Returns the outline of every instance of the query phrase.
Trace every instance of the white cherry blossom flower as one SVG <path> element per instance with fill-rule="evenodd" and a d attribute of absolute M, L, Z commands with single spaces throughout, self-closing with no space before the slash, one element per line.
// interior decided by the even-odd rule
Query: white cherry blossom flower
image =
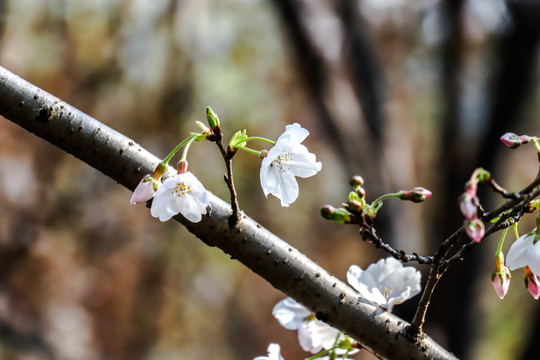
<path fill-rule="evenodd" d="M 347 272 L 347 279 L 350 285 L 359 292 L 361 296 L 370 302 L 390 312 L 395 304 L 399 304 L 408 299 L 413 297 L 421 291 L 421 275 L 419 271 L 412 267 L 403 267 L 401 262 L 391 257 L 388 257 L 370 265 L 365 271 L 356 265 L 352 265 Z"/>
<path fill-rule="evenodd" d="M 286 207 L 296 200 L 298 196 L 299 190 L 297 181 L 295 177 L 300 177 L 304 178 L 312 176 L 321 170 L 322 166 L 320 162 L 316 162 L 316 156 L 308 151 L 308 149 L 300 143 L 309 135 L 308 130 L 304 129 L 298 124 L 286 125 L 286 130 L 278 139 L 273 147 L 269 150 L 267 155 L 262 161 L 260 176 L 261 186 L 266 197 L 270 194 L 272 194 L 281 200 L 281 205 Z"/>
<path fill-rule="evenodd" d="M 537 236 L 536 228 L 533 231 L 518 238 L 511 246 L 506 256 L 506 264 L 510 270 L 513 270 L 527 266 L 531 269 L 534 274 L 540 275 L 540 241 L 534 241 Z"/>
<path fill-rule="evenodd" d="M 272 312 L 273 315 L 281 325 L 290 330 L 297 330 L 299 343 L 303 350 L 314 354 L 319 352 L 323 349 L 327 350 L 332 348 L 340 341 L 345 339 L 345 336 L 338 330 L 315 318 L 313 314 L 303 306 L 289 297 L 276 304 Z M 342 355 L 347 351 L 343 349 L 336 349 L 335 352 Z M 355 351 L 349 353 L 355 353 Z"/>
<path fill-rule="evenodd" d="M 279 344 L 273 343 L 272 343 L 267 347 L 268 356 L 259 356 L 253 359 L 254 360 L 284 360 L 280 353 L 280 348 Z"/>
<path fill-rule="evenodd" d="M 168 220 L 180 212 L 185 218 L 194 223 L 202 220 L 202 214 L 207 214 L 207 208 L 212 206 L 211 205 L 207 191 L 199 180 L 190 172 L 185 172 L 166 179 L 155 194 L 151 209 L 152 216 L 158 218 L 163 222 Z"/>

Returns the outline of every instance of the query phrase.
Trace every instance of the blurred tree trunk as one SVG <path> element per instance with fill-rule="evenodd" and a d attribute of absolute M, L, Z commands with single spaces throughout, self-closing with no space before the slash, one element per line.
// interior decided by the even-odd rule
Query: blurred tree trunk
<path fill-rule="evenodd" d="M 351 163 L 354 161 L 347 150 L 344 142 L 340 141 L 342 137 L 341 132 L 334 119 L 326 103 L 326 91 L 328 84 L 329 71 L 322 57 L 309 36 L 300 16 L 300 7 L 299 2 L 292 0 L 273 0 L 275 6 L 285 28 L 285 35 L 291 44 L 290 48 L 294 55 L 296 67 L 301 79 L 304 83 L 310 100 L 314 107 L 313 112 L 318 118 L 320 123 L 328 134 L 328 137 L 338 152 L 348 173 L 352 175 Z"/>

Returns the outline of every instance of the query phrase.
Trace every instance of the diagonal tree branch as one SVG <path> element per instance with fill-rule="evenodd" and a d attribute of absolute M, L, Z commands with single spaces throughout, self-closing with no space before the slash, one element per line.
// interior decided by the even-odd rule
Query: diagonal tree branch
<path fill-rule="evenodd" d="M 312 261 L 299 251 L 245 215 L 236 229 L 229 227 L 228 220 L 231 213 L 230 205 L 210 193 L 213 210 L 211 216 L 204 216 L 200 223 L 190 223 L 180 216 L 174 218 L 209 246 L 216 246 L 258 274 L 278 289 L 304 305 L 316 314 L 318 318 L 343 331 L 355 339 L 367 349 L 382 358 L 391 359 L 456 359 L 453 355 L 426 336 L 414 342 L 404 335 L 408 324 L 399 318 L 361 301 L 355 291 Z M 159 160 L 132 140 L 101 123 L 66 103 L 38 88 L 0 67 L 0 114 L 15 123 L 87 163 L 132 191 L 143 175 L 153 171 Z M 172 169 L 166 176 L 174 175 Z"/>

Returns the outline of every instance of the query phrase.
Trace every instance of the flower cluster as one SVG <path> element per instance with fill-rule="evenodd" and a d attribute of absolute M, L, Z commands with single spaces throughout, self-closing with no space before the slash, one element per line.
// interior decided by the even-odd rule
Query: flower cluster
<path fill-rule="evenodd" d="M 540 213 L 536 218 L 536 223 L 537 227 L 532 231 L 520 237 L 517 231 L 517 222 L 512 225 L 515 231 L 516 239 L 507 252 L 506 260 L 507 266 L 505 266 L 502 247 L 508 228 L 504 230 L 495 258 L 496 266 L 492 274 L 492 279 L 493 285 L 498 296 L 503 299 L 508 291 L 511 277 L 510 271 L 522 268 L 524 269 L 524 283 L 526 288 L 536 301 L 540 296 L 540 247 L 539 243 L 540 237 Z M 540 155 L 540 138 L 523 135 L 519 136 L 514 133 L 509 132 L 502 135 L 500 139 L 508 148 L 516 148 L 521 145 L 533 142 L 539 155 Z M 527 213 L 532 213 L 540 207 L 540 201 L 537 199 L 530 202 L 526 210 Z"/>
<path fill-rule="evenodd" d="M 342 204 L 342 207 L 336 208 L 331 205 L 324 205 L 320 210 L 321 216 L 328 220 L 340 223 L 351 224 L 358 224 L 362 226 L 371 223 L 376 216 L 378 211 L 383 206 L 383 200 L 390 198 L 395 198 L 406 201 L 411 201 L 415 203 L 419 203 L 424 201 L 432 196 L 432 192 L 422 187 L 416 187 L 411 190 L 402 190 L 395 193 L 391 193 L 385 194 L 379 197 L 371 203 L 366 202 L 366 192 L 363 186 L 364 180 L 359 176 L 353 176 L 349 183 L 353 190 L 349 193 L 347 202 Z"/>
<path fill-rule="evenodd" d="M 347 279 L 349 283 L 359 294 L 363 300 L 386 311 L 391 311 L 394 305 L 399 304 L 419 293 L 421 289 L 420 281 L 421 277 L 420 272 L 412 267 L 403 267 L 402 263 L 391 257 L 370 265 L 365 271 L 353 264 L 347 273 Z M 310 358 L 326 359 L 323 355 L 329 354 L 333 360 L 337 356 L 344 359 L 358 352 L 359 346 L 350 338 L 346 336 L 338 330 L 317 319 L 313 313 L 291 298 L 285 298 L 276 304 L 272 312 L 277 321 L 288 330 L 296 330 L 299 343 L 303 350 L 317 355 Z M 268 348 L 268 357 L 258 357 L 253 360 L 271 360 L 282 359 L 278 344 L 271 344 Z"/>
<path fill-rule="evenodd" d="M 143 203 L 153 198 L 151 209 L 151 215 L 162 221 L 167 221 L 177 214 L 181 214 L 188 220 L 192 222 L 198 222 L 202 220 L 202 215 L 207 214 L 211 207 L 209 194 L 202 184 L 192 173 L 187 171 L 186 155 L 190 145 L 195 141 L 208 140 L 218 143 L 221 149 L 221 140 L 223 136 L 219 119 L 209 106 L 206 113 L 209 126 L 196 122 L 201 129 L 201 133 L 193 133 L 183 141 L 158 165 L 153 173 L 144 176 L 136 188 L 130 200 L 131 204 Z M 254 137 L 248 137 L 245 130 L 235 133 L 230 140 L 228 150 L 225 157 L 229 162 L 238 150 L 244 150 L 262 158 L 260 177 L 261 186 L 266 197 L 271 194 L 280 199 L 282 206 L 288 206 L 297 199 L 299 192 L 296 177 L 311 177 L 321 170 L 321 163 L 316 161 L 316 156 L 308 151 L 306 147 L 301 144 L 310 133 L 296 123 L 287 126 L 285 131 L 276 142 L 264 138 Z M 168 162 L 177 151 L 184 146 L 182 158 L 179 163 L 177 175 L 166 179 L 162 185 L 161 180 L 168 167 Z M 247 142 L 251 140 L 261 140 L 274 144 L 270 150 L 255 151 L 246 147 Z"/>
<path fill-rule="evenodd" d="M 522 268 L 524 269 L 524 283 L 526 288 L 535 299 L 540 299 L 540 277 L 537 275 L 540 274 L 540 234 L 538 227 L 531 232 L 521 236 L 517 236 L 517 224 L 514 225 L 517 238 L 511 246 L 507 254 L 506 260 L 507 266 L 505 266 L 504 256 L 502 253 L 502 246 L 506 233 L 505 229 L 497 251 L 495 260 L 496 266 L 492 276 L 493 285 L 498 296 L 503 299 L 508 291 L 511 276 L 510 271 Z M 537 223 L 540 223 L 540 216 L 537 216 Z"/>

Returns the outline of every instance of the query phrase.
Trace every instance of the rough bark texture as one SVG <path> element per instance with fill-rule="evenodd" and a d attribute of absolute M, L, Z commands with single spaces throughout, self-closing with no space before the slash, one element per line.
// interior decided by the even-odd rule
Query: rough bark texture
<path fill-rule="evenodd" d="M 231 212 L 230 206 L 222 200 L 211 194 L 212 216 L 204 216 L 200 223 L 190 223 L 180 216 L 174 218 L 208 245 L 218 247 L 254 271 L 278 289 L 300 302 L 315 313 L 318 318 L 343 331 L 357 340 L 367 349 L 382 358 L 393 359 L 455 359 L 455 357 L 426 336 L 415 343 L 403 335 L 407 323 L 395 316 L 360 301 L 355 291 L 312 261 L 300 252 L 245 215 L 237 228 L 231 229 L 228 225 L 228 218 Z M 132 140 L 0 67 L 0 114 L 6 118 L 82 160 L 129 189 L 133 190 L 143 175 L 152 171 L 159 160 Z"/>

